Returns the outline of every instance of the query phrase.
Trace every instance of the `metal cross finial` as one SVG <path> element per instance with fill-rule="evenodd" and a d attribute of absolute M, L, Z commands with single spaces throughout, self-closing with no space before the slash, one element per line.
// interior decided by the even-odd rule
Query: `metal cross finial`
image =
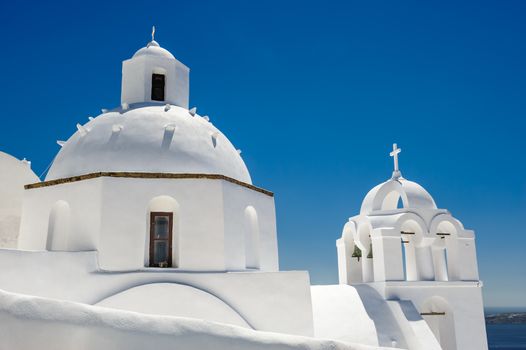
<path fill-rule="evenodd" d="M 152 26 L 152 34 L 151 32 L 152 41 L 155 41 L 154 36 L 155 38 L 155 26 Z"/>
<path fill-rule="evenodd" d="M 401 176 L 401 174 L 399 170 L 398 159 L 398 155 L 401 151 L 401 149 L 397 147 L 397 145 L 395 142 L 393 145 L 393 151 L 389 153 L 392 158 L 393 156 L 394 164 L 393 178 L 397 178 Z"/>

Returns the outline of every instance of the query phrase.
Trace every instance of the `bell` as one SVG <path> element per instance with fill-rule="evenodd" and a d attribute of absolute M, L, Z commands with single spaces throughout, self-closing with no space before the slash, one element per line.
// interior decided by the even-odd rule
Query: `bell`
<path fill-rule="evenodd" d="M 352 256 L 354 258 L 358 258 L 358 262 L 362 256 L 361 250 L 359 249 L 357 245 L 356 246 L 355 244 L 354 249 Z"/>
<path fill-rule="evenodd" d="M 371 259 L 373 258 L 372 243 L 370 245 L 370 249 L 368 254 L 367 257 L 367 258 Z"/>

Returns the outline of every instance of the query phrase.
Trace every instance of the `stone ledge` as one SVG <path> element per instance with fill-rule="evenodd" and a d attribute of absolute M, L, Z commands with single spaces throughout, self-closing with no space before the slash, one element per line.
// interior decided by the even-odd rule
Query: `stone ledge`
<path fill-rule="evenodd" d="M 102 177 L 132 178 L 153 179 L 199 179 L 222 180 L 227 181 L 234 184 L 239 185 L 272 197 L 274 196 L 273 192 L 252 185 L 220 174 L 198 174 L 182 173 L 178 174 L 172 173 L 159 173 L 137 172 L 99 172 L 64 178 L 25 185 L 25 190 L 46 187 L 92 179 Z"/>

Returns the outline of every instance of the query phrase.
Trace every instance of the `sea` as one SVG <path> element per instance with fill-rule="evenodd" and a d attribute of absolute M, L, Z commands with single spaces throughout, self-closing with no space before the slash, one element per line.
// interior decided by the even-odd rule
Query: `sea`
<path fill-rule="evenodd" d="M 526 324 L 488 324 L 486 325 L 489 349 L 492 350 L 502 349 L 509 350 L 526 350 Z M 500 313 L 517 312 L 526 312 L 526 308 L 485 308 L 485 314 L 487 315 Z"/>

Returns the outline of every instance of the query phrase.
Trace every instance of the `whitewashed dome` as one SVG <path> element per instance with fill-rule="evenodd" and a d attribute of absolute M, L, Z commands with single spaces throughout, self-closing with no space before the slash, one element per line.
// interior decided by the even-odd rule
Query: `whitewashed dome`
<path fill-rule="evenodd" d="M 407 180 L 401 177 L 394 177 L 376 186 L 367 193 L 362 203 L 360 213 L 366 215 L 376 211 L 389 210 L 393 210 L 398 209 L 399 199 L 404 208 L 423 209 L 437 209 L 435 202 L 431 195 L 418 183 Z"/>
<path fill-rule="evenodd" d="M 239 153 L 225 135 L 224 135 L 207 120 L 197 115 L 193 116 L 186 108 L 171 105 L 169 109 L 163 105 L 150 103 L 132 106 L 133 108 L 124 111 L 120 109 L 102 114 L 84 125 L 64 143 L 48 172 L 46 180 L 51 180 L 99 172 L 131 172 L 203 174 L 218 174 L 251 184 L 251 179 L 247 168 Z"/>
<path fill-rule="evenodd" d="M 156 41 L 153 40 L 149 42 L 147 46 L 140 49 L 133 55 L 133 59 L 134 58 L 142 56 L 152 56 L 163 57 L 172 59 L 176 58 L 167 50 L 161 47 L 160 46 Z"/>

